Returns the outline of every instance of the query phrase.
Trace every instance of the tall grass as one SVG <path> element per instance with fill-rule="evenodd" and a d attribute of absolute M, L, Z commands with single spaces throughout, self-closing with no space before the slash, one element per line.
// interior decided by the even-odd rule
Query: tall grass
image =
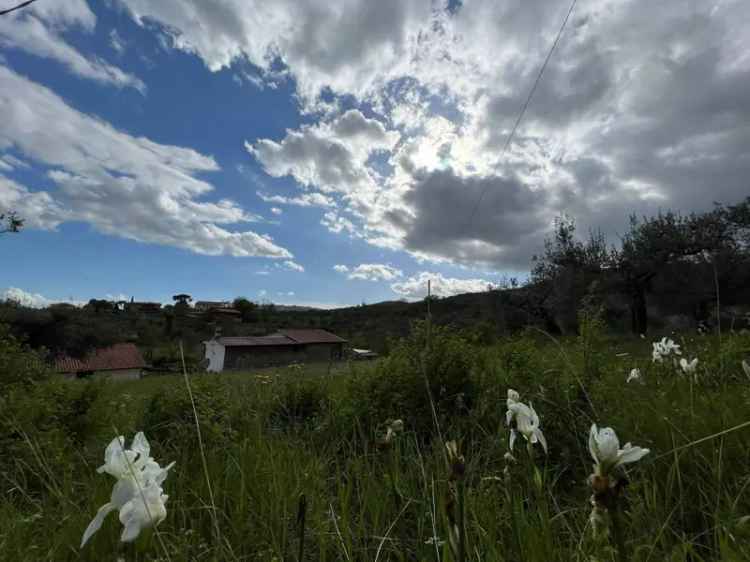
<path fill-rule="evenodd" d="M 588 477 L 592 468 L 585 439 L 591 422 L 614 426 L 622 439 L 651 449 L 652 453 L 628 470 L 629 483 L 622 507 L 622 533 L 630 560 L 750 560 L 750 428 L 750 387 L 739 362 L 750 354 L 750 335 L 724 332 L 721 337 L 683 338 L 682 345 L 702 361 L 697 383 L 675 375 L 673 368 L 651 364 L 649 341 L 605 338 L 591 332 L 582 339 L 551 341 L 544 335 L 525 334 L 486 348 L 475 347 L 450 331 L 434 327 L 429 355 L 419 360 L 425 334 L 418 331 L 377 364 L 348 366 L 327 375 L 288 371 L 191 377 L 189 393 L 180 377 L 168 376 L 127 383 L 47 383 L 9 390 L 2 399 L 0 446 L 0 560 L 158 560 L 166 557 L 153 533 L 144 534 L 132 545 L 121 545 L 114 517 L 80 550 L 81 535 L 97 507 L 108 500 L 111 482 L 95 473 L 114 425 L 125 435 L 144 429 L 157 459 L 178 461 L 165 485 L 168 517 L 158 528 L 171 560 L 298 560 L 343 561 L 454 561 L 449 542 L 450 472 L 446 469 L 445 448 L 435 431 L 435 419 L 445 439 L 459 441 L 466 466 L 461 486 L 466 561 L 528 561 L 617 560 L 609 540 L 591 534 Z M 550 450 L 531 459 L 522 452 L 504 475 L 508 437 L 504 401 L 507 388 L 519 389 L 540 415 Z M 388 446 L 380 445 L 384 422 L 401 417 L 407 429 Z M 643 371 L 643 383 L 624 384 L 628 371 L 637 365 Z M 303 526 L 299 518 L 301 496 L 307 499 Z M 433 397 L 434 410 L 425 395 L 425 374 Z M 201 440 L 196 439 L 195 418 L 200 422 Z M 76 408 L 76 416 L 66 415 L 66 408 Z"/>

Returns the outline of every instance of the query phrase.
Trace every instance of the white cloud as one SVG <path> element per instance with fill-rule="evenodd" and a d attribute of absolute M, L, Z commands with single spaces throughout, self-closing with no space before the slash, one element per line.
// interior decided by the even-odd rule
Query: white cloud
<path fill-rule="evenodd" d="M 404 2 L 400 0 L 333 2 L 282 0 L 271 2 L 243 0 L 227 0 L 218 6 L 205 4 L 202 0 L 121 0 L 122 4 L 139 24 L 155 22 L 165 26 L 160 32 L 167 36 L 174 47 L 198 55 L 211 70 L 217 71 L 244 57 L 266 73 L 272 73 L 277 58 L 283 60 L 294 73 L 300 95 L 314 105 L 315 98 L 322 88 L 329 87 L 336 92 L 363 95 L 382 81 L 384 77 L 397 72 L 404 58 L 411 58 L 423 27 L 429 27 L 432 4 L 430 0 Z"/>
<path fill-rule="evenodd" d="M 39 191 L 33 192 L 0 174 L 0 210 L 15 211 L 24 221 L 24 226 L 28 228 L 36 228 L 46 230 L 53 230 L 70 217 L 69 213 L 60 206 L 47 192 Z"/>
<path fill-rule="evenodd" d="M 305 270 L 303 266 L 291 260 L 286 260 L 283 262 L 283 266 L 287 269 L 294 271 L 300 272 L 304 272 Z"/>
<path fill-rule="evenodd" d="M 257 256 L 288 259 L 292 257 L 287 250 L 276 245 L 270 237 L 250 231 L 231 231 L 221 226 L 252 221 L 256 219 L 231 201 L 225 199 L 214 202 L 202 200 L 214 190 L 210 184 L 197 178 L 196 174 L 218 170 L 218 166 L 213 159 L 188 148 L 159 144 L 143 137 L 133 137 L 100 120 L 77 111 L 48 89 L 23 77 L 4 67 L 0 67 L 0 112 L 4 117 L 0 121 L 0 151 L 12 149 L 49 168 L 48 177 L 57 187 L 56 192 L 32 192 L 25 187 L 4 180 L 5 189 L 0 194 L 16 204 L 18 212 L 29 206 L 29 226 L 53 228 L 62 222 L 75 220 L 90 223 L 100 232 L 143 242 L 173 246 L 208 255 Z"/>
<path fill-rule="evenodd" d="M 282 214 L 283 213 L 282 209 L 281 209 L 277 207 L 272 207 L 270 210 L 272 214 L 277 215 L 277 216 Z"/>
<path fill-rule="evenodd" d="M 347 278 L 351 280 L 381 281 L 380 280 L 390 281 L 403 275 L 402 271 L 386 264 L 361 264 L 349 270 Z"/>
<path fill-rule="evenodd" d="M 63 301 L 50 299 L 38 293 L 31 293 L 15 287 L 9 287 L 0 293 L 0 300 L 15 302 L 24 307 L 37 308 L 44 308 L 54 304 L 65 302 L 77 306 L 84 304 L 78 301 Z"/>
<path fill-rule="evenodd" d="M 612 238 L 627 227 L 628 213 L 653 213 L 668 206 L 684 211 L 710 209 L 713 201 L 733 202 L 747 193 L 750 98 L 742 94 L 750 89 L 750 3 L 739 0 L 700 3 L 669 0 L 644 7 L 628 0 L 578 3 L 508 152 L 502 148 L 570 4 L 566 1 L 530 2 L 398 0 L 333 2 L 225 0 L 218 9 L 198 0 L 122 0 L 136 22 L 157 22 L 174 47 L 197 55 L 213 71 L 247 59 L 266 76 L 281 71 L 287 73 L 312 121 L 280 139 L 249 139 L 248 147 L 272 177 L 292 176 L 304 190 L 319 190 L 336 198 L 335 210 L 326 210 L 321 221 L 330 231 L 359 237 L 379 247 L 405 250 L 421 259 L 519 268 L 527 266 L 557 213 L 577 215 L 581 229 L 601 226 Z M 372 151 L 373 142 L 350 142 L 346 128 L 336 127 L 343 117 L 380 131 L 380 149 Z M 354 107 L 341 116 L 339 107 Z"/>
<path fill-rule="evenodd" d="M 15 302 L 22 306 L 34 308 L 44 308 L 54 303 L 42 295 L 37 293 L 30 293 L 18 288 L 12 287 L 8 287 L 0 296 L 0 300 L 10 301 Z"/>
<path fill-rule="evenodd" d="M 332 269 L 337 272 L 340 273 L 345 273 L 349 271 L 349 270 L 348 266 L 341 264 L 336 264 L 338 265 L 334 265 Z"/>
<path fill-rule="evenodd" d="M 391 289 L 397 294 L 410 299 L 424 298 L 427 294 L 428 280 L 430 283 L 431 294 L 438 297 L 446 297 L 464 293 L 487 291 L 492 282 L 482 279 L 463 279 L 444 277 L 441 273 L 422 272 L 398 282 L 391 284 Z"/>
<path fill-rule="evenodd" d="M 335 202 L 330 198 L 320 193 L 314 192 L 306 192 L 294 197 L 289 197 L 277 195 L 271 195 L 261 192 L 256 192 L 258 196 L 265 202 L 278 204 L 289 205 L 304 207 L 331 207 L 335 206 Z"/>
<path fill-rule="evenodd" d="M 117 31 L 116 29 L 111 29 L 109 36 L 109 43 L 112 48 L 118 55 L 122 55 L 126 49 L 126 43 Z"/>
<path fill-rule="evenodd" d="M 92 34 L 96 24 L 96 18 L 84 0 L 68 0 L 64 2 L 47 2 L 35 3 L 27 8 L 0 18 L 0 46 L 20 49 L 33 55 L 54 60 L 64 65 L 72 72 L 80 77 L 119 87 L 132 87 L 145 94 L 146 86 L 139 78 L 127 73 L 97 57 L 86 57 L 64 40 L 60 33 L 73 28 Z"/>
<path fill-rule="evenodd" d="M 338 192 L 349 196 L 355 204 L 364 203 L 376 188 L 378 176 L 374 169 L 366 164 L 368 160 L 377 151 L 391 151 L 401 136 L 397 131 L 388 131 L 380 121 L 366 118 L 359 110 L 350 110 L 330 121 L 318 123 L 314 126 L 303 126 L 297 131 L 287 131 L 286 137 L 279 142 L 267 139 L 259 140 L 254 144 L 246 143 L 246 148 L 263 166 L 267 174 L 276 177 L 291 175 L 303 186 L 314 186 L 328 193 Z"/>

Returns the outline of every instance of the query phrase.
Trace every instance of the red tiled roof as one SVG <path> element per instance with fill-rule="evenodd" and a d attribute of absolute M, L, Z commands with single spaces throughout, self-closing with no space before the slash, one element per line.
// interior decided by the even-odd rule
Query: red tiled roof
<path fill-rule="evenodd" d="M 83 360 L 67 357 L 61 357 L 55 360 L 55 367 L 58 372 L 68 373 L 84 371 L 103 371 L 144 368 L 146 364 L 137 347 L 131 343 L 120 343 L 107 348 L 98 349 L 91 355 Z"/>
<path fill-rule="evenodd" d="M 280 330 L 279 333 L 301 344 L 322 343 L 346 343 L 347 340 L 341 338 L 323 329 L 291 329 L 289 330 Z"/>

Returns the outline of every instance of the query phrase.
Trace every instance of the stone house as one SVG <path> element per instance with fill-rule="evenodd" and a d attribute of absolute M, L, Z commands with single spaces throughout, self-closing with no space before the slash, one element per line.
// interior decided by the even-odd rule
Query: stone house
<path fill-rule="evenodd" d="M 220 337 L 204 342 L 205 358 L 208 364 L 207 370 L 211 372 L 221 372 L 225 370 L 240 370 L 309 362 L 325 362 L 341 360 L 343 356 L 343 348 L 347 341 L 323 329 L 301 329 L 297 330 L 281 330 L 276 333 L 259 337 L 248 336 L 242 337 Z"/>

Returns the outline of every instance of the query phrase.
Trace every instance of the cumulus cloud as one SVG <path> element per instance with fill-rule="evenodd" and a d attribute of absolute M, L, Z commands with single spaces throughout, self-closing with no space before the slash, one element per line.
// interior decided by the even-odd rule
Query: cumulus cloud
<path fill-rule="evenodd" d="M 305 194 L 314 189 L 336 199 L 336 205 L 324 211 L 321 223 L 333 232 L 358 237 L 380 247 L 406 250 L 418 258 L 500 268 L 527 266 L 556 215 L 564 211 L 576 217 L 581 228 L 600 227 L 613 239 L 626 228 L 629 213 L 653 213 L 668 206 L 685 212 L 709 208 L 714 200 L 731 202 L 745 196 L 750 175 L 750 53 L 750 4 L 741 0 L 702 3 L 669 0 L 644 7 L 637 2 L 618 0 L 578 4 L 508 152 L 502 149 L 568 7 L 567 0 L 534 3 L 481 0 L 456 4 L 431 0 L 330 3 L 280 1 L 263 3 L 229 0 L 210 10 L 197 0 L 133 0 L 123 4 L 137 22 L 157 22 L 174 47 L 197 54 L 212 71 L 246 58 L 266 75 L 282 67 L 291 78 L 312 121 L 278 139 L 249 139 L 247 146 L 269 175 L 294 177 Z"/>
<path fill-rule="evenodd" d="M 212 71 L 230 66 L 234 60 L 245 58 L 268 74 L 273 74 L 275 61 L 281 58 L 293 71 L 302 97 L 313 101 L 322 88 L 328 87 L 339 93 L 355 92 L 361 96 L 370 90 L 405 59 L 410 57 L 420 38 L 421 25 L 429 21 L 432 8 L 431 1 L 405 2 L 398 0 L 337 2 L 328 3 L 311 0 L 281 0 L 269 3 L 261 0 L 228 0 L 217 6 L 209 6 L 200 0 L 164 0 L 157 2 L 146 0 L 121 0 L 122 5 L 139 24 L 156 23 L 163 25 L 161 32 L 175 48 L 197 54 Z"/>
<path fill-rule="evenodd" d="M 339 273 L 346 273 L 348 279 L 353 280 L 380 281 L 383 280 L 390 281 L 403 275 L 402 271 L 389 265 L 383 264 L 360 264 L 350 269 L 344 265 L 336 265 L 332 268 Z"/>
<path fill-rule="evenodd" d="M 132 87 L 145 94 L 146 87 L 142 80 L 97 57 L 86 57 L 63 39 L 61 32 L 73 29 L 92 34 L 96 25 L 96 17 L 90 9 L 85 0 L 70 0 L 63 2 L 49 2 L 35 3 L 25 9 L 16 11 L 0 19 L 0 46 L 16 48 L 36 56 L 54 60 L 65 66 L 73 73 L 83 78 L 118 87 Z"/>
<path fill-rule="evenodd" d="M 290 197 L 278 195 L 271 195 L 261 192 L 255 192 L 264 202 L 278 204 L 305 207 L 331 207 L 335 206 L 335 202 L 330 198 L 318 192 L 307 192 L 303 193 L 298 196 Z"/>
<path fill-rule="evenodd" d="M 26 209 L 30 227 L 53 228 L 63 222 L 76 220 L 90 223 L 100 232 L 143 242 L 174 246 L 207 255 L 257 256 L 290 259 L 290 252 L 274 243 L 270 237 L 250 231 L 229 230 L 223 226 L 257 220 L 230 200 L 205 201 L 214 187 L 195 176 L 200 173 L 218 170 L 215 160 L 188 148 L 159 144 L 143 137 L 133 137 L 100 120 L 77 111 L 48 89 L 21 76 L 7 68 L 0 66 L 0 112 L 4 117 L 0 121 L 0 152 L 13 150 L 49 169 L 47 175 L 57 188 L 54 192 L 32 190 L 3 178 L 2 203 L 14 207 L 21 213 Z"/>
<path fill-rule="evenodd" d="M 65 302 L 79 306 L 83 303 L 78 302 L 60 301 L 49 299 L 41 294 L 28 292 L 22 289 L 14 287 L 9 287 L 0 293 L 0 300 L 14 302 L 24 307 L 37 308 L 44 308 L 56 303 Z"/>
<path fill-rule="evenodd" d="M 283 266 L 287 269 L 298 272 L 304 272 L 305 270 L 303 266 L 291 260 L 286 260 L 283 262 Z"/>
<path fill-rule="evenodd" d="M 464 279 L 445 277 L 441 273 L 421 272 L 420 273 L 398 282 L 391 284 L 391 289 L 399 295 L 409 299 L 417 299 L 424 298 L 427 294 L 428 280 L 430 283 L 431 294 L 438 297 L 446 297 L 459 294 L 486 291 L 492 282 L 482 279 Z"/>
<path fill-rule="evenodd" d="M 247 150 L 263 165 L 265 172 L 274 177 L 293 176 L 299 184 L 308 187 L 314 186 L 327 193 L 339 193 L 347 195 L 355 205 L 366 205 L 367 200 L 377 188 L 378 174 L 366 161 L 377 151 L 390 151 L 400 139 L 399 132 L 389 131 L 379 120 L 366 118 L 359 110 L 350 110 L 331 121 L 318 123 L 314 126 L 304 126 L 296 131 L 288 131 L 285 137 L 279 142 L 268 139 L 261 139 L 254 144 L 246 143 Z"/>
<path fill-rule="evenodd" d="M 277 216 L 282 214 L 283 212 L 283 210 L 277 207 L 272 207 L 270 210 L 272 214 L 277 215 Z"/>

